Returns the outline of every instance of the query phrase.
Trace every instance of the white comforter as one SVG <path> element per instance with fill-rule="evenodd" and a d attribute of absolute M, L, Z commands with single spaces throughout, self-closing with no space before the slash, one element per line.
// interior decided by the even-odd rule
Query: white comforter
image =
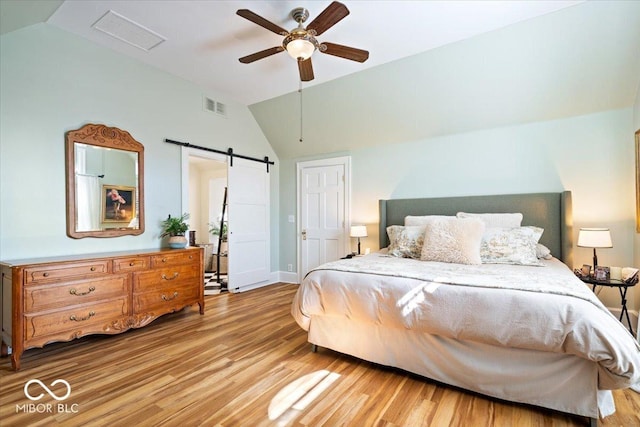
<path fill-rule="evenodd" d="M 376 253 L 368 256 L 337 261 L 322 265 L 309 273 L 303 281 L 294 299 L 291 312 L 302 329 L 308 330 L 313 316 L 339 316 L 363 323 L 370 323 L 385 327 L 417 330 L 432 334 L 495 345 L 571 354 L 597 362 L 600 367 L 599 389 L 625 388 L 640 382 L 640 346 L 627 330 L 568 268 L 558 260 L 545 261 L 545 267 L 531 267 L 487 264 L 474 266 L 403 259 Z"/>

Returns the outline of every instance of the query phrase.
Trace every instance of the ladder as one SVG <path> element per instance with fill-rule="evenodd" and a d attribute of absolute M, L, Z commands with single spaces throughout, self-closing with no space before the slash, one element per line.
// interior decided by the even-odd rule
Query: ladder
<path fill-rule="evenodd" d="M 221 249 L 223 240 L 225 220 L 225 216 L 227 203 L 227 187 L 225 187 L 223 200 L 221 220 L 220 219 L 220 224 L 218 240 L 217 255 L 216 259 L 217 263 L 216 268 L 216 281 L 220 284 L 221 288 L 221 292 L 228 290 L 228 262 L 227 265 L 227 280 L 221 281 L 220 277 L 221 257 Z M 228 232 L 227 237 L 228 239 Z"/>

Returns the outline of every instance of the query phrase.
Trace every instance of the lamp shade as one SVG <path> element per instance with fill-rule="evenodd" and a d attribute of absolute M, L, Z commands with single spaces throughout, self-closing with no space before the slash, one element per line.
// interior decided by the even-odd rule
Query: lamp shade
<path fill-rule="evenodd" d="M 367 237 L 367 230 L 366 226 L 362 225 L 358 226 L 351 226 L 350 231 L 350 237 Z"/>
<path fill-rule="evenodd" d="M 581 247 L 596 248 L 612 248 L 612 242 L 609 228 L 581 228 L 579 231 L 578 241 L 577 246 Z"/>
<path fill-rule="evenodd" d="M 287 43 L 286 48 L 287 51 L 292 58 L 305 60 L 311 57 L 315 50 L 315 46 L 312 42 L 305 38 L 298 38 L 294 39 Z"/>

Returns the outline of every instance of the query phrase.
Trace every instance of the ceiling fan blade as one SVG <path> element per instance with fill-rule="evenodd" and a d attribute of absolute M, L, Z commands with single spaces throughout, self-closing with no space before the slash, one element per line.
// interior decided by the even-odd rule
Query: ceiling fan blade
<path fill-rule="evenodd" d="M 365 50 L 355 48 L 332 43 L 325 42 L 321 44 L 327 47 L 325 50 L 320 49 L 320 51 L 326 54 L 332 55 L 359 62 L 365 62 L 369 57 L 369 52 Z"/>
<path fill-rule="evenodd" d="M 344 18 L 350 13 L 345 5 L 336 1 L 334 1 L 322 12 L 306 27 L 307 31 L 312 29 L 316 31 L 316 35 L 320 35 Z"/>
<path fill-rule="evenodd" d="M 280 35 L 287 35 L 288 31 L 247 9 L 238 9 L 236 14 L 266 29 Z"/>
<path fill-rule="evenodd" d="M 284 48 L 281 46 L 271 48 L 267 49 L 239 58 L 239 62 L 247 64 L 255 61 L 275 54 L 284 51 Z"/>
<path fill-rule="evenodd" d="M 298 60 L 298 65 L 300 77 L 300 81 L 310 81 L 314 79 L 313 67 L 312 66 L 311 57 L 306 60 Z"/>

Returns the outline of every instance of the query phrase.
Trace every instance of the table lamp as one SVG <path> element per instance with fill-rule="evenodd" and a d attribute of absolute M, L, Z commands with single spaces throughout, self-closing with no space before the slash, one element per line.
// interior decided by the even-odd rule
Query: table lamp
<path fill-rule="evenodd" d="M 579 233 L 577 246 L 582 247 L 593 248 L 593 257 L 594 271 L 597 264 L 597 259 L 596 248 L 613 248 L 609 228 L 580 228 Z"/>
<path fill-rule="evenodd" d="M 367 230 L 366 226 L 362 225 L 358 225 L 360 226 L 351 226 L 350 231 L 350 237 L 357 237 L 358 241 L 358 249 L 357 254 L 360 255 L 361 253 L 361 247 L 360 238 L 363 237 L 367 237 Z"/>

